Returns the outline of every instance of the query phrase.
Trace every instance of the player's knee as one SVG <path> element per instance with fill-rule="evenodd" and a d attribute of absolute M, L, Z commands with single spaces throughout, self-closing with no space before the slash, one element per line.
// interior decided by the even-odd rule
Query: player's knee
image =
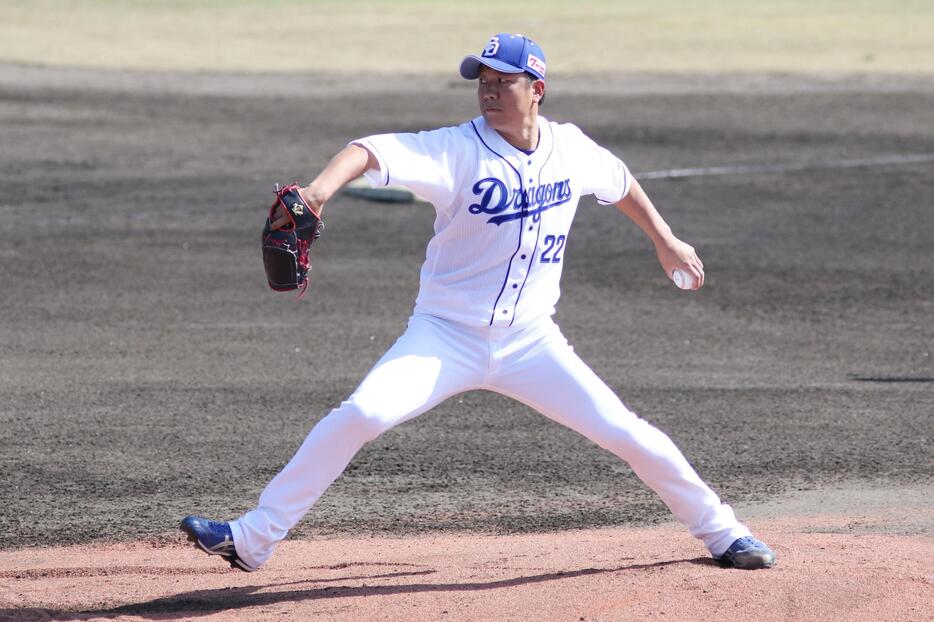
<path fill-rule="evenodd" d="M 594 424 L 586 434 L 589 438 L 605 449 L 617 455 L 626 454 L 637 449 L 645 442 L 644 438 L 653 426 L 632 413 L 627 411 L 623 416 L 606 418 Z"/>
<path fill-rule="evenodd" d="M 667 435 L 646 420 L 636 417 L 625 425 L 614 429 L 609 436 L 607 449 L 619 456 L 631 456 L 649 453 L 667 453 L 672 443 Z"/>
<path fill-rule="evenodd" d="M 341 406 L 330 413 L 328 417 L 333 419 L 333 423 L 341 429 L 342 433 L 356 438 L 363 442 L 367 442 L 376 438 L 391 427 L 379 414 L 363 408 L 354 402 L 346 401 Z"/>

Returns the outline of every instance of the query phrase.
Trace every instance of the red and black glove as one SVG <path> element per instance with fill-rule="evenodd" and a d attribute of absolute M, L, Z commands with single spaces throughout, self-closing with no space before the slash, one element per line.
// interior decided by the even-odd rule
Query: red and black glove
<path fill-rule="evenodd" d="M 297 184 L 291 184 L 280 189 L 276 187 L 276 199 L 269 211 L 261 236 L 263 261 L 269 287 L 277 291 L 288 291 L 300 288 L 302 296 L 308 285 L 308 276 L 311 270 L 309 255 L 310 246 L 320 236 L 323 226 L 319 211 L 315 212 L 301 195 Z"/>

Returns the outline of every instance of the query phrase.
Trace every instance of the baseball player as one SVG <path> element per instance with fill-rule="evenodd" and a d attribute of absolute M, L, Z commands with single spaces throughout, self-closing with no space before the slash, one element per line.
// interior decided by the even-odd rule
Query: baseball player
<path fill-rule="evenodd" d="M 434 229 L 421 270 L 419 292 L 405 332 L 367 374 L 354 393 L 313 427 L 293 458 L 265 487 L 255 508 L 236 520 L 221 523 L 196 516 L 185 517 L 180 527 L 198 547 L 245 571 L 257 570 L 345 468 L 364 443 L 461 392 L 483 388 L 509 396 L 580 433 L 627 462 L 644 483 L 656 492 L 677 518 L 723 565 L 747 569 L 770 568 L 776 561 L 772 550 L 754 537 L 698 475 L 669 437 L 633 413 L 575 353 L 553 320 L 570 229 L 580 196 L 594 195 L 600 204 L 613 205 L 633 221 L 654 243 L 661 266 L 668 275 L 680 269 L 696 290 L 704 285 L 704 266 L 693 248 L 675 236 L 622 161 L 571 124 L 555 124 L 538 114 L 546 91 L 546 59 L 540 46 L 523 35 L 499 34 L 492 37 L 480 55 L 468 55 L 459 67 L 462 78 L 476 80 L 480 115 L 460 125 L 416 133 L 374 135 L 350 142 L 299 195 L 316 215 L 343 185 L 363 174 L 372 185 L 402 185 L 430 201 L 436 210 Z M 272 215 L 273 229 L 284 220 Z"/>

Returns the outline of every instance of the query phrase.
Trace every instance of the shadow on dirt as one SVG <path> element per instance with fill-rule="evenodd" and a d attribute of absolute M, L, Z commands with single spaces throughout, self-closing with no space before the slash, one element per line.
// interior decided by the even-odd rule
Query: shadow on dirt
<path fill-rule="evenodd" d="M 681 564 L 694 564 L 708 566 L 719 566 L 715 560 L 704 557 L 607 568 L 588 568 L 571 571 L 561 571 L 490 581 L 462 583 L 414 583 L 395 585 L 336 586 L 301 589 L 279 590 L 284 587 L 312 583 L 388 579 L 436 574 L 436 570 L 431 569 L 366 576 L 351 576 L 322 581 L 315 579 L 277 584 L 255 585 L 242 587 L 199 590 L 111 608 L 76 612 L 65 612 L 36 609 L 22 610 L 0 610 L 0 620 L 78 620 L 135 616 L 161 620 L 182 619 L 208 615 L 227 610 L 266 607 L 283 603 L 336 598 L 351 598 L 432 592 L 455 592 L 505 589 L 532 584 L 627 571 L 649 570 Z"/>

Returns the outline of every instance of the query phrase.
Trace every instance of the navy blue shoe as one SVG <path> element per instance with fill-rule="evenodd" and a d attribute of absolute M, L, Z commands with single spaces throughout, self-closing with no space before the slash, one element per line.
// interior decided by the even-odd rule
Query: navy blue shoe
<path fill-rule="evenodd" d="M 718 558 L 722 565 L 735 568 L 748 570 L 768 568 L 772 567 L 776 561 L 775 553 L 764 543 L 751 536 L 746 536 L 735 540 L 723 555 Z"/>
<path fill-rule="evenodd" d="M 187 534 L 189 540 L 202 550 L 211 555 L 219 555 L 229 563 L 231 567 L 247 572 L 252 572 L 258 569 L 244 562 L 238 555 L 235 548 L 231 530 L 228 523 L 209 520 L 199 516 L 191 515 L 184 518 L 178 527 Z"/>

